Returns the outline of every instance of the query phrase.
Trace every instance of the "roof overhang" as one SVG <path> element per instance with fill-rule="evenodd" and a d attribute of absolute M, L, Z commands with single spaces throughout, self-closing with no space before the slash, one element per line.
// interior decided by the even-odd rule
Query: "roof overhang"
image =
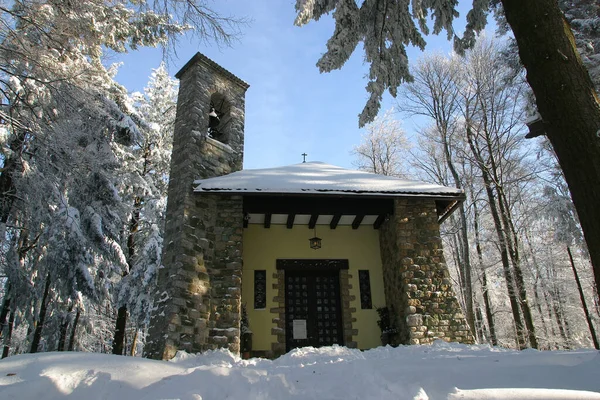
<path fill-rule="evenodd" d="M 367 221 L 377 229 L 388 215 L 393 214 L 394 199 L 434 199 L 440 224 L 450 215 L 465 198 L 464 191 L 455 188 L 347 169 L 319 162 L 311 162 L 282 167 L 253 170 L 243 170 L 224 176 L 194 181 L 195 193 L 238 195 L 244 197 L 244 212 L 247 217 L 245 221 L 256 223 L 252 216 L 259 216 L 267 228 L 275 216 L 285 216 L 288 227 L 294 226 L 295 216 L 304 216 L 300 219 L 310 221 L 308 226 L 324 222 L 319 216 L 330 216 L 328 224 L 333 228 L 343 221 L 355 228 Z"/>
<path fill-rule="evenodd" d="M 268 228 L 272 224 L 285 224 L 290 228 L 295 224 L 308 224 L 311 229 L 318 224 L 328 224 L 333 230 L 339 225 L 351 225 L 355 229 L 362 225 L 372 224 L 373 228 L 378 229 L 387 217 L 394 214 L 394 200 L 398 198 L 427 199 L 434 200 L 439 223 L 443 222 L 465 199 L 464 194 L 453 196 L 440 196 L 434 197 L 421 195 L 401 196 L 386 196 L 347 194 L 323 194 L 245 193 L 221 191 L 203 191 L 202 193 L 208 195 L 214 194 L 243 196 L 243 211 L 246 218 L 244 223 L 245 227 L 250 223 L 259 223 Z"/>

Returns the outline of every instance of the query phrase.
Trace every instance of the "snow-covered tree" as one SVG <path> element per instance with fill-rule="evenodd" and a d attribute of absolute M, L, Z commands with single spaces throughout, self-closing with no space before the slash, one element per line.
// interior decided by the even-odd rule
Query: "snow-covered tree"
<path fill-rule="evenodd" d="M 192 29 L 202 39 L 228 43 L 239 21 L 219 16 L 209 8 L 205 0 L 150 2 L 110 1 L 98 0 L 66 2 L 19 0 L 0 7 L 2 22 L 0 29 L 0 94 L 3 100 L 0 109 L 0 239 L 4 284 L 7 312 L 0 311 L 3 325 L 9 314 L 11 322 L 38 327 L 31 339 L 32 351 L 45 348 L 40 337 L 44 322 L 52 323 L 52 313 L 68 312 L 71 304 L 77 304 L 76 315 L 85 310 L 81 298 L 89 303 L 110 304 L 115 286 L 131 268 L 127 237 L 135 212 L 135 197 L 121 186 L 124 178 L 132 176 L 132 167 L 125 161 L 131 151 L 146 152 L 155 145 L 143 146 L 143 132 L 135 125 L 142 120 L 130 106 L 127 91 L 113 80 L 117 67 L 104 64 L 104 56 L 109 52 L 126 52 L 142 46 L 169 46 L 183 32 Z M 156 166 L 157 179 L 152 184 L 138 176 L 136 187 L 148 186 L 142 193 L 149 193 L 167 179 L 162 170 Z M 143 229 L 149 244 L 142 246 L 150 253 L 158 253 L 151 248 L 159 245 L 158 228 Z M 150 214 L 153 207 L 161 209 L 160 201 L 150 200 L 146 203 L 139 203 L 138 212 Z"/>
<path fill-rule="evenodd" d="M 362 136 L 360 145 L 354 147 L 351 154 L 355 156 L 354 164 L 360 169 L 366 171 L 379 174 L 393 176 L 405 176 L 408 166 L 409 152 L 410 148 L 403 129 L 401 127 L 401 122 L 394 118 L 393 113 L 393 109 L 387 111 L 382 118 L 377 118 L 365 127 L 366 131 Z"/>
<path fill-rule="evenodd" d="M 113 70 L 102 62 L 106 51 L 125 52 L 143 46 L 167 45 L 185 30 L 194 29 L 201 38 L 227 42 L 232 38 L 231 30 L 238 21 L 230 18 L 222 18 L 208 8 L 203 0 L 180 1 L 168 0 L 163 2 L 90 0 L 83 2 L 63 2 L 20 0 L 0 8 L 1 25 L 0 30 L 0 62 L 3 67 L 0 73 L 0 86 L 3 99 L 0 115 L 6 132 L 2 145 L 4 169 L 0 179 L 0 229 L 0 240 L 3 240 L 3 230 L 11 212 L 14 193 L 11 175 L 21 162 L 19 157 L 30 141 L 42 134 L 42 123 L 65 118 L 58 113 L 57 103 L 69 103 L 75 108 L 99 95 L 110 98 L 123 106 L 127 93 L 112 80 Z M 74 98 L 72 90 L 64 90 L 70 86 L 81 89 Z"/>
<path fill-rule="evenodd" d="M 169 76 L 165 65 L 161 64 L 152 74 L 144 93 L 133 93 L 132 98 L 134 107 L 141 126 L 141 136 L 133 147 L 132 151 L 123 155 L 128 172 L 123 178 L 119 189 L 128 198 L 131 205 L 127 238 L 128 269 L 119 286 L 118 298 L 119 312 L 113 345 L 116 354 L 122 354 L 127 308 L 136 326 L 145 326 L 148 321 L 152 289 L 158 269 L 161 263 L 162 243 L 173 130 L 175 119 L 177 88 L 177 82 Z"/>

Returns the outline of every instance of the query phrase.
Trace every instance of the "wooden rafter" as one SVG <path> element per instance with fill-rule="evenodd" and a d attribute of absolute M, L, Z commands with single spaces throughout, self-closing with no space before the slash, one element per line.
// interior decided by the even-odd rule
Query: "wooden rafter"
<path fill-rule="evenodd" d="M 377 218 L 373 225 L 374 230 L 375 229 L 379 229 L 385 220 L 386 219 L 386 215 L 384 214 L 380 214 Z"/>
<path fill-rule="evenodd" d="M 342 214 L 335 214 L 332 219 L 330 223 L 330 229 L 336 229 L 337 226 L 341 218 Z"/>
<path fill-rule="evenodd" d="M 291 213 L 288 216 L 287 220 L 287 224 L 286 225 L 288 229 L 292 229 L 293 227 L 295 216 L 295 214 Z"/>
<path fill-rule="evenodd" d="M 358 229 L 362 221 L 365 216 L 364 214 L 359 214 L 357 215 L 356 215 L 353 222 L 352 223 L 352 229 Z"/>

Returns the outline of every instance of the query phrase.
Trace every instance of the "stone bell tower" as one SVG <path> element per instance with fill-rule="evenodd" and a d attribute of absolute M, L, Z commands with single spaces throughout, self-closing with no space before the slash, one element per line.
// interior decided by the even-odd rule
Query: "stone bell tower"
<path fill-rule="evenodd" d="M 145 357 L 169 360 L 178 350 L 197 352 L 223 347 L 239 353 L 241 293 L 242 245 L 243 214 L 241 197 L 193 193 L 194 180 L 218 176 L 241 170 L 243 161 L 245 93 L 249 85 L 202 54 L 198 53 L 175 75 L 180 81 L 173 145 L 164 238 L 162 266 L 158 275 L 158 287 L 151 316 Z"/>

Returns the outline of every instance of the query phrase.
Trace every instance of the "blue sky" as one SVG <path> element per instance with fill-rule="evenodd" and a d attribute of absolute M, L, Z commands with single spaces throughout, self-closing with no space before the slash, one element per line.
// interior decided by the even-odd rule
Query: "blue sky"
<path fill-rule="evenodd" d="M 358 116 L 368 98 L 365 89 L 368 66 L 363 64 L 362 44 L 341 70 L 326 74 L 320 74 L 315 64 L 326 49 L 326 43 L 334 29 L 333 19 L 327 17 L 302 27 L 294 26 L 295 13 L 293 0 L 222 0 L 214 2 L 214 8 L 221 13 L 251 19 L 250 25 L 242 27 L 241 38 L 230 49 L 183 37 L 176 49 L 177 57 L 170 62 L 169 71 L 173 76 L 198 50 L 250 84 L 246 97 L 245 143 L 244 168 L 262 168 L 286 165 L 301 162 L 303 151 L 308 154 L 307 161 L 320 161 L 353 169 L 351 151 L 359 142 L 363 130 L 358 128 Z M 124 63 L 116 78 L 130 91 L 141 91 L 146 84 L 152 69 L 160 65 L 162 54 L 161 49 L 143 49 L 117 58 Z M 427 51 L 449 52 L 451 48 L 444 31 L 441 36 L 427 36 Z M 414 132 L 416 126 L 423 125 L 424 121 L 412 121 L 399 115 L 407 132 Z M 380 114 L 394 105 L 393 99 L 387 93 Z M 461 6 L 461 20 L 456 21 L 455 28 L 461 33 L 466 10 Z M 413 63 L 422 54 L 417 49 L 409 49 L 409 58 Z M 470 2 L 460 1 L 467 8 Z"/>

